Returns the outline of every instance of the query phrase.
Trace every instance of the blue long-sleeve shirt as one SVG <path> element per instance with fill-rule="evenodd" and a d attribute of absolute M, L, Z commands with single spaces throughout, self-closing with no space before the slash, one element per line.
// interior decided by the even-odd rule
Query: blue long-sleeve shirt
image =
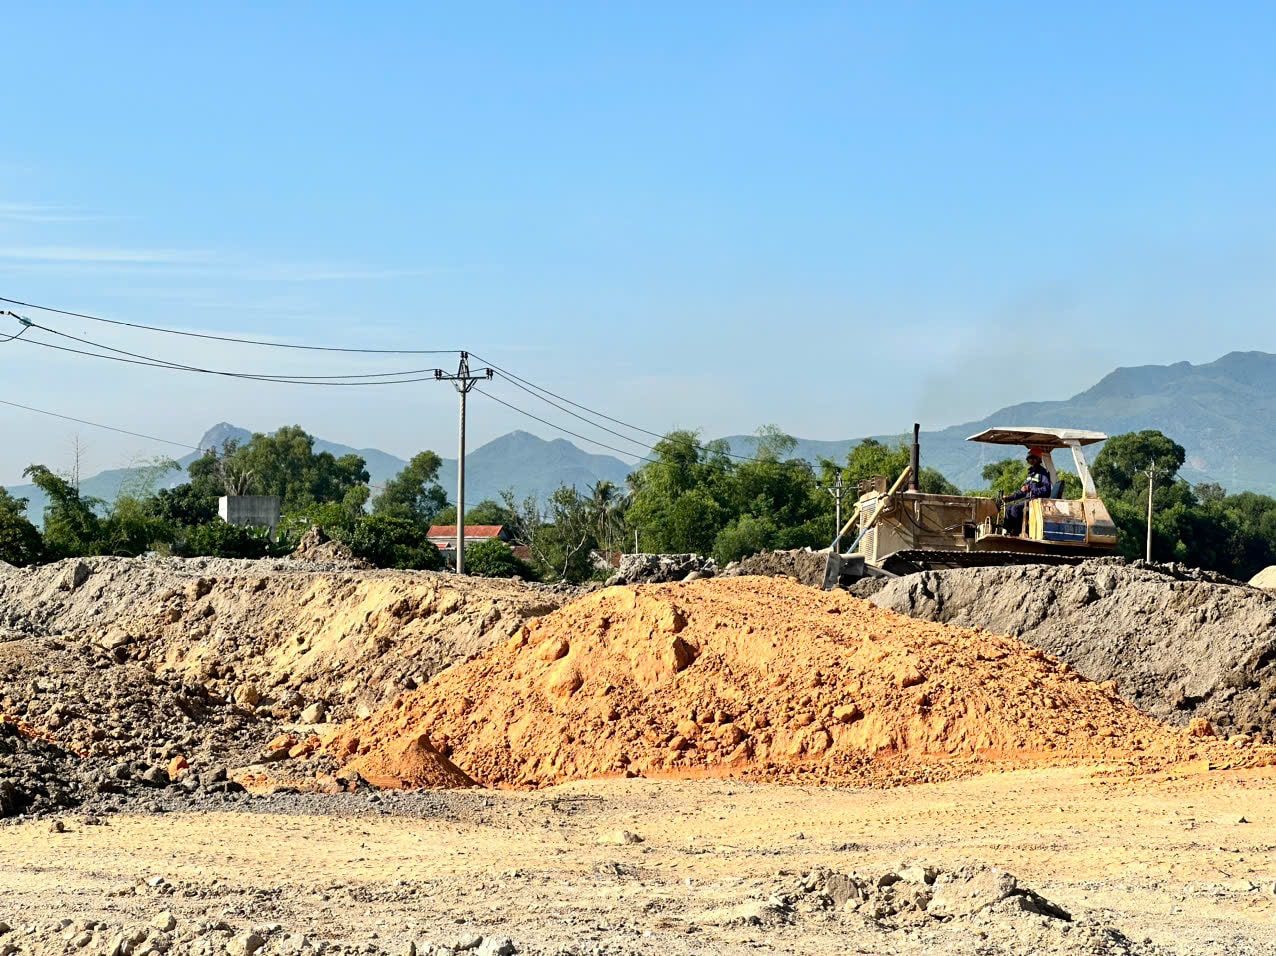
<path fill-rule="evenodd" d="M 1010 501 L 1025 499 L 1048 498 L 1051 493 L 1051 481 L 1048 473 L 1043 466 L 1038 464 L 1029 468 L 1027 480 L 1019 491 L 1006 496 L 1005 500 Z"/>

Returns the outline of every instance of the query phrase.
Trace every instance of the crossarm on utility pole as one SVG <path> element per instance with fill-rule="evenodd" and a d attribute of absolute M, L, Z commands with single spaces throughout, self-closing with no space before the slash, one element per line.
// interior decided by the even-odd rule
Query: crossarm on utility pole
<path fill-rule="evenodd" d="M 494 369 L 487 368 L 471 374 L 468 352 L 461 351 L 457 374 L 451 375 L 438 368 L 434 370 L 435 380 L 452 382 L 458 391 L 460 400 L 459 430 L 458 485 L 456 500 L 457 519 L 456 530 L 456 570 L 459 576 L 464 574 L 465 502 L 464 498 L 466 443 L 466 401 L 468 393 L 481 381 L 493 379 Z"/>

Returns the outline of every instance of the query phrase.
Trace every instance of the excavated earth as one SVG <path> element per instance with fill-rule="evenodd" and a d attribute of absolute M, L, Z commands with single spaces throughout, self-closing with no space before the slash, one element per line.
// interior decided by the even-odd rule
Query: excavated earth
<path fill-rule="evenodd" d="M 801 558 L 765 556 L 738 570 L 772 573 L 590 591 L 361 568 L 331 543 L 313 542 L 309 560 L 249 561 L 95 558 L 0 574 L 0 954 L 308 953 L 573 954 L 792 952 L 1222 954 L 1276 953 L 1276 821 L 1269 818 L 1273 750 L 1250 740 L 1262 721 L 1276 599 L 1249 587 L 1186 572 L 1101 562 L 960 582 L 960 572 L 891 581 L 874 599 L 897 610 L 799 585 Z M 1234 735 L 1224 743 L 1197 720 L 1187 732 L 1164 724 L 1196 716 Z M 976 621 L 981 599 L 997 612 Z"/>
<path fill-rule="evenodd" d="M 888 581 L 870 599 L 877 605 L 924 620 L 980 628 L 1016 637 L 1072 664 L 1082 675 L 1096 681 L 1113 681 L 1119 693 L 1146 713 L 1181 726 L 1199 717 L 1225 735 L 1250 735 L 1271 741 L 1276 730 L 1276 594 L 1227 579 L 1172 565 L 1127 564 L 1117 559 L 1099 559 L 1071 567 L 980 568 L 926 572 Z"/>
<path fill-rule="evenodd" d="M 571 597 L 575 590 L 478 580 L 460 582 L 440 574 L 351 570 L 345 562 L 98 559 L 72 560 L 33 569 L 0 568 L 0 817 L 78 805 L 109 811 L 136 797 L 158 807 L 175 798 L 222 803 L 246 798 L 232 771 L 280 758 L 278 740 L 307 739 L 315 726 L 374 710 L 397 693 L 420 685 L 443 668 L 509 639 L 527 618 L 551 611 Z"/>
<path fill-rule="evenodd" d="M 1271 761 L 1272 751 L 1220 746 L 1166 727 L 1123 701 L 1110 685 L 1100 685 L 1019 641 L 984 631 L 916 621 L 842 593 L 815 591 L 786 578 L 744 577 L 606 589 L 525 625 L 513 640 L 396 699 L 378 714 L 347 726 L 325 749 L 379 785 L 416 787 L 465 782 L 455 771 L 489 786 L 544 786 L 608 775 L 732 775 L 750 779 L 890 783 L 947 779 L 993 765 L 1131 761 L 1154 767 L 1202 756 L 1218 765 Z"/>

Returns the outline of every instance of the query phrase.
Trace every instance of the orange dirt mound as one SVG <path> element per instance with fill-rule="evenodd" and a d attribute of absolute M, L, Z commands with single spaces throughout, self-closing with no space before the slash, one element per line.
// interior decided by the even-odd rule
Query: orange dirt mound
<path fill-rule="evenodd" d="M 602 590 L 524 626 L 517 637 L 478 658 L 449 670 L 365 720 L 354 722 L 326 746 L 340 760 L 375 769 L 384 778 L 414 781 L 415 771 L 398 763 L 418 759 L 406 741 L 433 744 L 469 776 L 486 785 L 532 787 L 597 776 L 726 774 L 776 780 L 798 777 L 851 781 L 899 782 L 950 777 L 988 761 L 1076 762 L 1147 756 L 1182 757 L 1196 744 L 1125 703 L 1109 688 L 1084 680 L 1066 665 L 1009 637 L 906 618 L 840 592 L 823 593 L 783 579 L 747 577 Z"/>
<path fill-rule="evenodd" d="M 475 786 L 474 781 L 438 751 L 425 734 L 403 734 L 383 747 L 372 749 L 347 763 L 346 769 L 355 771 L 375 786 L 389 788 L 462 788 Z"/>

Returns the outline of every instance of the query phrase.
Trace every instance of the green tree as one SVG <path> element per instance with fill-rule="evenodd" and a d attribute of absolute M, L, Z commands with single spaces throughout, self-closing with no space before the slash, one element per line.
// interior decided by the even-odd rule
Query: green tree
<path fill-rule="evenodd" d="M 630 476 L 631 503 L 626 516 L 629 534 L 636 530 L 640 537 L 640 547 L 648 552 L 711 554 L 718 534 L 732 519 L 731 510 L 725 500 L 732 465 L 724 442 L 701 443 L 695 432 L 674 431 L 652 448 L 654 459 Z"/>
<path fill-rule="evenodd" d="M 445 563 L 437 547 L 427 539 L 427 530 L 415 521 L 383 514 L 374 514 L 360 517 L 348 537 L 341 538 L 357 555 L 378 567 L 420 570 L 441 570 Z"/>
<path fill-rule="evenodd" d="M 909 465 L 911 460 L 911 446 L 903 439 L 894 447 L 870 438 L 862 441 L 849 451 L 845 467 L 842 471 L 844 484 L 854 489 L 861 481 L 876 477 L 885 477 L 890 486 Z M 938 470 L 922 465 L 917 486 L 923 493 L 958 495 L 962 492 Z"/>
<path fill-rule="evenodd" d="M 46 495 L 48 502 L 44 511 L 44 541 L 46 557 L 53 559 L 100 554 L 103 546 L 101 521 L 94 509 L 102 504 L 101 500 L 83 496 L 65 479 L 53 473 L 44 465 L 34 464 L 24 469 L 24 477 L 28 477 Z"/>
<path fill-rule="evenodd" d="M 229 524 L 218 519 L 207 523 L 181 530 L 174 544 L 174 552 L 184 557 L 207 556 L 229 558 L 256 559 L 268 556 L 271 552 L 271 546 L 266 529 L 242 527 Z"/>
<path fill-rule="evenodd" d="M 136 556 L 161 546 L 170 544 L 174 537 L 174 528 L 166 521 L 156 516 L 148 502 L 129 496 L 120 496 L 110 508 L 105 518 L 99 522 L 100 538 L 95 553 L 123 556 Z"/>
<path fill-rule="evenodd" d="M 529 496 L 521 502 L 516 501 L 511 491 L 503 492 L 504 506 L 512 517 L 508 528 L 514 542 L 527 548 L 532 558 L 532 565 L 543 580 L 579 582 L 589 579 L 593 571 L 591 551 L 595 544 L 593 515 L 586 499 L 579 495 L 574 487 L 560 486 L 542 507 L 535 496 Z"/>
<path fill-rule="evenodd" d="M 210 522 L 218 517 L 216 498 L 199 494 L 192 483 L 188 482 L 171 488 L 162 488 L 146 501 L 148 508 L 155 517 L 167 522 L 173 526 L 194 526 Z"/>
<path fill-rule="evenodd" d="M 427 527 L 447 505 L 447 497 L 437 480 L 442 461 L 435 452 L 427 450 L 416 454 L 404 469 L 387 482 L 383 490 L 372 502 L 373 513 L 408 519 Z"/>
<path fill-rule="evenodd" d="M 475 543 L 466 547 L 466 572 L 474 576 L 498 578 L 509 578 L 517 575 L 527 579 L 535 576 L 532 568 L 516 556 L 508 545 L 498 539 L 492 539 Z"/>
<path fill-rule="evenodd" d="M 35 564 L 42 560 L 44 549 L 43 539 L 39 531 L 26 516 L 27 499 L 14 497 L 5 489 L 0 486 L 0 561 L 16 566 L 25 566 Z"/>
<path fill-rule="evenodd" d="M 466 511 L 466 526 L 484 525 L 493 526 L 509 526 L 513 517 L 502 503 L 489 499 L 484 499 Z M 456 510 L 454 505 L 448 505 L 434 516 L 432 525 L 448 526 L 456 524 Z"/>
<path fill-rule="evenodd" d="M 599 480 L 591 488 L 587 502 L 594 524 L 594 537 L 601 549 L 608 552 L 619 550 L 623 545 L 625 537 L 624 516 L 626 501 L 620 490 L 613 482 L 606 480 Z"/>
<path fill-rule="evenodd" d="M 1146 473 L 1150 465 L 1155 462 L 1157 483 L 1163 485 L 1172 484 L 1186 459 L 1185 449 L 1159 431 L 1147 430 L 1110 437 L 1096 458 L 1092 471 L 1098 493 L 1106 501 L 1111 497 L 1126 497 L 1138 490 L 1146 491 Z"/>
<path fill-rule="evenodd" d="M 361 513 L 369 497 L 369 477 L 363 457 L 353 454 L 337 458 L 329 452 L 314 453 L 314 439 L 299 426 L 282 427 L 271 435 L 257 433 L 242 447 L 229 441 L 219 452 L 208 451 L 189 466 L 192 486 L 200 496 L 214 498 L 224 495 L 274 495 L 280 497 L 282 512 L 296 511 L 316 504 L 339 502 L 353 514 Z"/>

